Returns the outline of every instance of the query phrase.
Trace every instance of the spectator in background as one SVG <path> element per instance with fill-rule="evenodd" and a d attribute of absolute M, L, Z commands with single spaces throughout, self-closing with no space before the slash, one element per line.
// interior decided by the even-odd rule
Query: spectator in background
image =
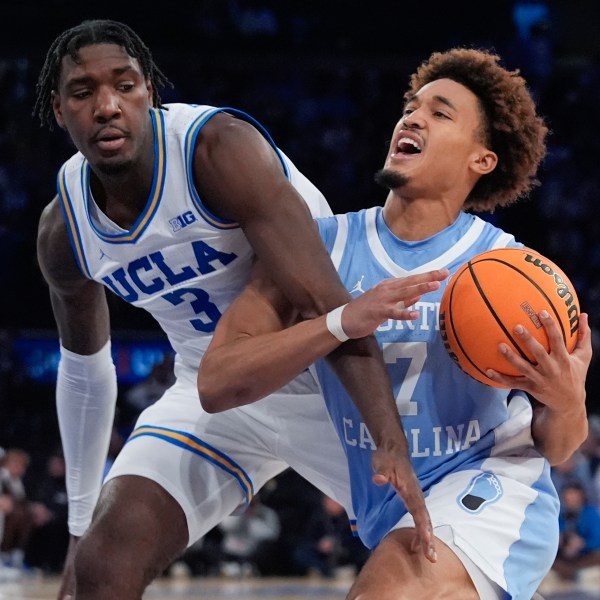
<path fill-rule="evenodd" d="M 46 462 L 45 472 L 35 488 L 31 493 L 31 501 L 30 510 L 35 527 L 25 549 L 25 564 L 30 567 L 38 568 L 46 573 L 57 574 L 61 572 L 66 555 L 69 539 L 67 520 L 68 515 L 67 496 L 65 481 L 65 464 L 62 452 L 58 451 L 50 454 Z"/>
<path fill-rule="evenodd" d="M 260 497 L 255 496 L 245 512 L 240 515 L 229 515 L 218 525 L 223 533 L 222 547 L 223 573 L 229 575 L 247 575 L 261 571 L 259 563 L 268 562 L 274 546 L 268 543 L 273 542 L 280 536 L 280 523 L 277 513 L 272 509 L 262 503 Z"/>
<path fill-rule="evenodd" d="M 171 574 L 174 565 L 178 562 L 182 563 L 191 576 L 218 576 L 221 572 L 222 550 L 223 532 L 219 526 L 215 527 L 186 549 L 185 553 L 170 567 L 169 572 Z"/>
<path fill-rule="evenodd" d="M 352 531 L 347 515 L 344 509 L 341 505 L 331 498 L 324 496 L 323 501 L 325 511 L 329 518 L 333 533 L 336 539 L 337 548 L 336 567 L 351 566 L 356 574 L 360 571 L 370 555 L 370 551 Z"/>
<path fill-rule="evenodd" d="M 4 532 L 4 526 L 6 515 L 12 511 L 14 504 L 13 500 L 11 495 L 2 489 L 0 492 L 0 542 L 2 541 Z M 5 454 L 4 449 L 0 448 L 0 460 L 2 460 Z M 0 562 L 0 569 L 2 565 Z"/>
<path fill-rule="evenodd" d="M 561 504 L 561 513 L 559 518 L 560 532 L 560 537 L 558 553 L 552 569 L 564 579 L 575 579 L 580 571 L 587 567 L 600 565 L 600 513 L 597 507 L 590 503 L 582 485 L 577 482 L 571 482 L 564 485 L 560 496 Z"/>
<path fill-rule="evenodd" d="M 344 507 L 326 495 L 322 495 L 320 507 L 312 513 L 304 529 L 304 535 L 297 543 L 293 554 L 296 568 L 301 574 L 308 574 L 317 573 L 325 577 L 333 577 L 338 566 L 353 565 L 355 572 L 360 571 L 370 553 L 358 538 L 353 536 Z"/>
<path fill-rule="evenodd" d="M 264 504 L 275 510 L 278 516 L 281 528 L 280 538 L 269 543 L 273 549 L 267 561 L 261 556 L 259 562 L 259 571 L 262 575 L 279 576 L 300 576 L 306 572 L 299 569 L 294 557 L 297 546 L 302 543 L 307 527 L 314 513 L 321 510 L 321 492 L 291 469 L 287 469 L 271 481 L 261 491 L 261 498 Z"/>
<path fill-rule="evenodd" d="M 587 497 L 592 503 L 597 504 L 597 497 L 595 484 L 591 474 L 591 462 L 589 457 L 579 448 L 573 455 L 563 462 L 552 467 L 551 474 L 552 480 L 557 491 L 560 495 L 564 487 L 568 484 L 575 481 L 581 485 L 585 492 Z"/>
<path fill-rule="evenodd" d="M 18 448 L 9 448 L 0 462 L 0 492 L 12 499 L 12 509 L 4 515 L 4 529 L 0 548 L 4 564 L 12 567 L 19 568 L 23 567 L 24 550 L 32 531 L 34 523 L 30 509 L 30 504 L 23 481 L 30 462 L 30 455 L 25 451 Z"/>
<path fill-rule="evenodd" d="M 594 495 L 589 498 L 600 509 L 600 415 L 593 414 L 588 417 L 589 426 L 588 435 L 580 449 L 581 454 L 586 458 L 589 470 L 591 481 L 591 485 Z"/>
<path fill-rule="evenodd" d="M 0 493 L 0 542 L 3 538 L 4 528 L 4 524 L 7 513 L 8 514 L 13 510 L 14 504 L 13 500 L 10 494 L 4 493 Z"/>
<path fill-rule="evenodd" d="M 14 507 L 14 502 L 10 494 L 0 491 L 0 543 L 3 538 L 5 518 L 11 513 Z M 0 582 L 10 581 L 19 578 L 21 573 L 20 570 L 9 566 L 0 561 Z M 4 450 L 0 448 L 0 454 L 4 455 Z"/>

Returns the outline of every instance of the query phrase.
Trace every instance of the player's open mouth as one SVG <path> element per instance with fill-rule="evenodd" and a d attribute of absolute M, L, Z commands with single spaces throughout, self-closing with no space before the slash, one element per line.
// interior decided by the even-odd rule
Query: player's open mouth
<path fill-rule="evenodd" d="M 410 138 L 406 137 L 401 137 L 398 142 L 397 147 L 397 153 L 414 155 L 415 154 L 420 154 L 422 150 L 420 144 L 414 140 Z"/>
<path fill-rule="evenodd" d="M 422 148 L 420 142 L 410 137 L 403 135 L 398 139 L 395 151 L 391 153 L 391 158 L 400 159 L 411 159 L 421 154 Z"/>

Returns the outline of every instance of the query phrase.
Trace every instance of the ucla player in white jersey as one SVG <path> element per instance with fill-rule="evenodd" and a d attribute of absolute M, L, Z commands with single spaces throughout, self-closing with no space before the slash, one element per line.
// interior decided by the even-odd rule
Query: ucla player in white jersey
<path fill-rule="evenodd" d="M 130 600 L 134 600 L 187 547 L 234 510 L 247 504 L 266 481 L 290 466 L 350 510 L 347 464 L 312 375 L 306 372 L 279 393 L 255 406 L 214 416 L 201 409 L 197 389 L 198 364 L 221 315 L 246 283 L 256 253 L 304 317 L 317 316 L 350 299 L 330 260 L 311 216 L 332 214 L 322 196 L 273 143 L 266 132 L 248 116 L 233 110 L 182 104 L 162 105 L 157 89 L 168 82 L 153 61 L 149 50 L 127 25 L 108 20 L 87 21 L 62 33 L 50 48 L 39 79 L 36 110 L 43 123 L 55 122 L 68 132 L 79 151 L 61 167 L 57 180 L 58 194 L 41 215 L 38 239 L 39 264 L 47 282 L 60 337 L 61 356 L 57 384 L 57 411 L 67 466 L 71 542 L 59 598 Z M 135 431 L 116 460 L 96 506 L 115 408 L 117 385 L 111 354 L 107 288 L 131 304 L 148 310 L 164 329 L 176 352 L 176 382 L 158 402 L 140 415 Z M 406 450 L 407 446 L 382 357 L 374 338 L 356 341 L 332 356 L 332 363 L 346 381 L 381 448 L 373 462 L 378 475 L 396 487 L 419 523 L 418 541 L 429 560 L 434 560 L 431 523 Z M 427 290 L 433 276 L 419 278 Z"/>
<path fill-rule="evenodd" d="M 499 348 L 522 375 L 514 378 L 490 371 L 490 378 L 512 389 L 501 389 L 482 384 L 461 371 L 446 352 L 439 329 L 439 305 L 447 281 L 423 295 L 416 289 L 408 320 L 402 304 L 392 319 L 398 289 L 418 274 L 434 270 L 451 274 L 477 253 L 494 248 L 521 245 L 513 237 L 464 209 L 490 210 L 508 204 L 529 191 L 545 149 L 546 129 L 521 77 L 502 68 L 496 55 L 478 50 L 456 49 L 432 55 L 412 76 L 403 114 L 394 130 L 386 163 L 375 179 L 390 191 L 384 206 L 317 220 L 321 234 L 353 301 L 325 316 L 293 325 L 297 316 L 259 264 L 246 291 L 234 302 L 221 321 L 200 368 L 200 396 L 213 410 L 229 406 L 227 398 L 236 398 L 239 404 L 252 402 L 314 362 L 330 415 L 347 455 L 359 536 L 374 551 L 348 594 L 348 599 L 530 599 L 555 558 L 558 538 L 558 499 L 550 478 L 550 465 L 564 461 L 586 437 L 585 380 L 591 357 L 591 334 L 586 313 L 580 315 L 577 347 L 569 356 L 556 323 L 545 312 L 539 315 L 550 340 L 549 353 L 522 327 L 515 331 L 537 359 L 537 365 L 529 364 L 503 345 Z M 412 543 L 413 522 L 402 502 L 387 485 L 373 486 L 369 460 L 377 445 L 341 382 L 321 358 L 345 340 L 374 332 L 381 345 L 407 435 L 412 462 L 425 494 L 437 541 L 437 564 L 426 561 Z M 242 358 L 252 356 L 249 367 Z"/>

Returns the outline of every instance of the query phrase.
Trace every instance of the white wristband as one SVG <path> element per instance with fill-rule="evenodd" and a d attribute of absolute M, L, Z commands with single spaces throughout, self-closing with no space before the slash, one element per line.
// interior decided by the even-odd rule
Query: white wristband
<path fill-rule="evenodd" d="M 326 325 L 329 332 L 341 342 L 344 342 L 350 339 L 344 330 L 341 321 L 342 313 L 347 304 L 338 307 L 326 314 Z"/>

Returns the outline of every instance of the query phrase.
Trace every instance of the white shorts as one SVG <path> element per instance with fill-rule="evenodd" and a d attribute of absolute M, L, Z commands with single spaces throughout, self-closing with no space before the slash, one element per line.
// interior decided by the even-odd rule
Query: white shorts
<path fill-rule="evenodd" d="M 215 414 L 208 414 L 201 407 L 197 391 L 196 372 L 177 365 L 177 382 L 154 404 L 142 412 L 130 437 L 116 459 L 105 481 L 124 475 L 139 475 L 155 481 L 173 496 L 183 509 L 187 519 L 190 546 L 241 505 L 247 505 L 254 495 L 264 484 L 289 466 L 323 492 L 344 506 L 350 519 L 354 518 L 351 506 L 349 478 L 346 458 L 312 375 L 306 372 L 280 391 L 254 404 Z"/>
<path fill-rule="evenodd" d="M 505 598 L 505 589 L 513 600 L 530 600 L 552 565 L 558 548 L 558 524 L 559 502 L 550 477 L 550 466 L 533 447 L 530 433 L 531 407 L 525 399 L 516 397 L 509 405 L 511 434 L 497 430 L 497 445 L 493 455 L 481 462 L 479 468 L 453 472 L 430 488 L 426 496 L 426 502 L 434 528 L 434 533 L 456 552 L 470 574 L 483 600 Z M 415 524 L 410 514 L 405 514 L 395 528 L 411 527 Z"/>

